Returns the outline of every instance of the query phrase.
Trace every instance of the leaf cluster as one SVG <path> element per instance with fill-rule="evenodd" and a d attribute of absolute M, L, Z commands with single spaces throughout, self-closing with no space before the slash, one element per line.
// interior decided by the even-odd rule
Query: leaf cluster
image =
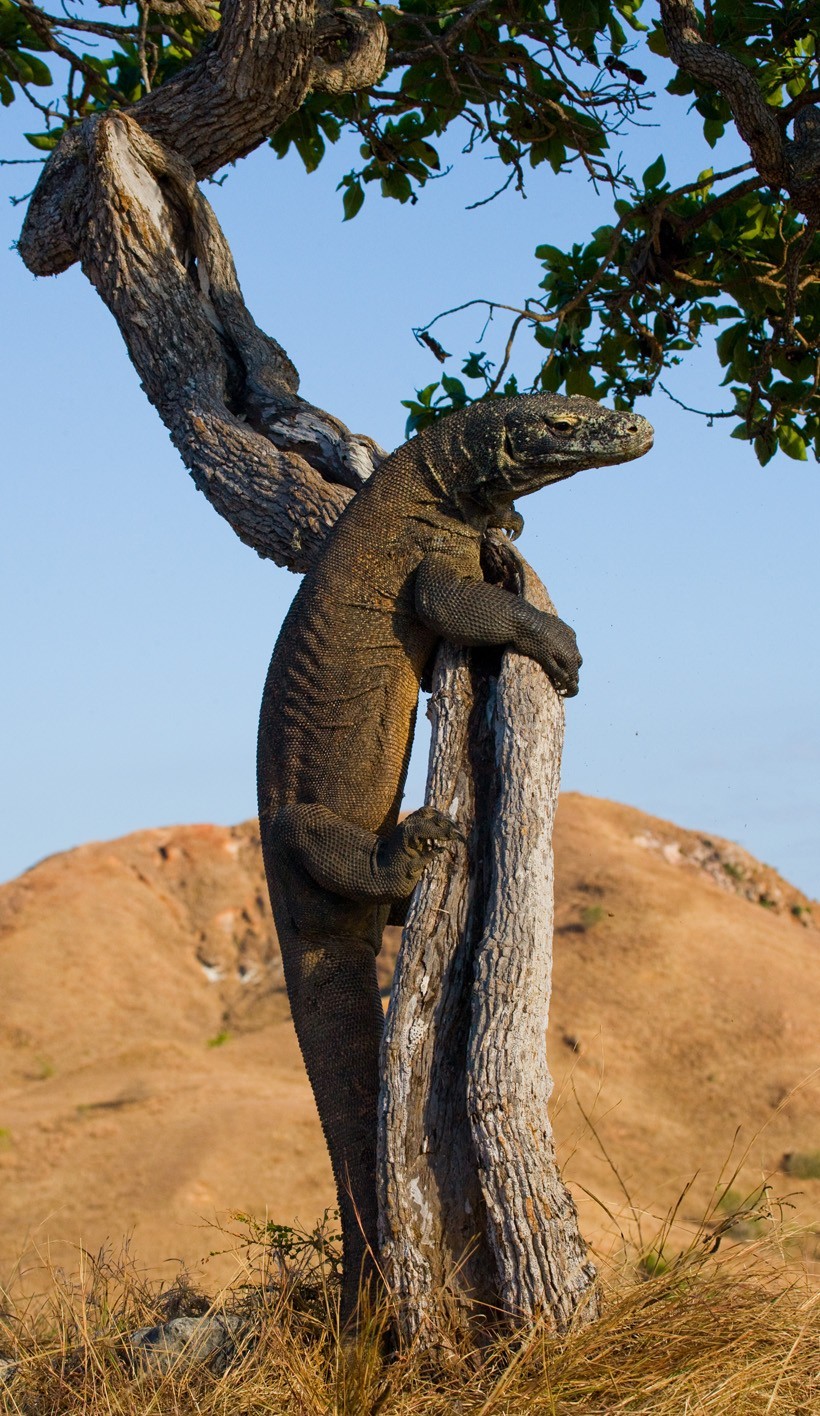
<path fill-rule="evenodd" d="M 640 200 L 616 201 L 617 222 L 597 229 L 588 242 L 564 251 L 548 244 L 535 250 L 542 267 L 541 294 L 521 315 L 543 355 L 533 388 L 607 399 L 622 409 L 652 392 L 658 380 L 708 337 L 713 337 L 732 403 L 717 416 L 734 419 L 733 437 L 752 442 L 760 463 L 767 463 L 778 448 L 794 459 L 805 460 L 809 446 L 820 460 L 820 237 L 813 233 L 809 241 L 783 199 L 747 180 L 717 198 L 711 195 L 712 173 L 703 173 L 695 190 L 673 193 L 664 190 L 662 157 L 646 171 Z M 479 385 L 474 397 L 507 390 L 482 350 L 466 359 L 462 373 Z M 452 381 L 424 389 L 426 407 L 439 413 L 466 401 L 462 394 L 451 396 Z M 789 280 L 800 258 L 794 288 Z"/>
<path fill-rule="evenodd" d="M 162 13 L 152 10 L 150 0 L 86 3 L 81 0 L 57 15 L 27 0 L 0 0 L 0 102 L 8 108 L 17 97 L 24 98 L 39 116 L 39 129 L 25 134 L 30 145 L 46 154 L 55 148 L 65 128 L 109 107 L 125 108 L 178 72 L 201 47 L 210 32 L 200 21 L 207 8 L 197 2 L 190 14 L 183 0 L 177 5 L 163 5 Z"/>
<path fill-rule="evenodd" d="M 544 243 L 536 249 L 541 272 L 535 294 L 510 310 L 513 317 L 503 357 L 495 362 L 481 346 L 461 355 L 460 377 L 449 371 L 406 401 L 410 432 L 476 397 L 513 392 L 524 382 L 512 360 L 520 332 L 530 331 L 539 365 L 525 386 L 607 398 L 624 408 L 648 393 L 695 348 L 714 339 L 727 390 L 727 406 L 706 415 L 732 420 L 732 436 L 751 442 L 761 463 L 780 449 L 792 458 L 820 457 L 820 246 L 783 192 L 764 187 L 750 166 L 716 174 L 710 170 L 672 190 L 662 154 L 638 177 L 611 152 L 651 99 L 634 50 L 642 42 L 657 57 L 668 53 L 658 18 L 642 24 L 640 0 L 403 0 L 379 7 L 390 37 L 385 75 L 377 87 L 337 96 L 316 92 L 269 139 L 279 158 L 294 150 L 311 173 L 345 131 L 357 134 L 360 160 L 339 182 L 345 220 L 356 217 L 370 189 L 401 203 L 415 202 L 426 182 L 445 175 L 441 141 L 458 123 L 465 153 L 477 149 L 496 160 L 497 182 L 476 204 L 512 186 L 523 191 L 528 172 L 544 163 L 557 175 L 580 163 L 595 184 L 612 189 L 612 219 L 566 250 Z M 205 0 L 180 0 L 153 8 L 151 0 L 77 0 L 55 16 L 31 0 L 0 0 L 0 101 L 7 106 L 21 94 L 46 122 L 26 137 L 47 153 L 67 126 L 111 105 L 125 107 L 176 73 L 206 43 L 217 16 Z M 817 45 L 820 20 L 814 0 L 708 0 L 700 20 L 703 38 L 747 67 L 783 129 L 820 100 Z M 713 148 L 733 124 L 729 104 L 717 89 L 674 68 L 666 89 L 683 101 Z M 428 327 L 417 333 L 438 359 L 447 359 Z M 483 301 L 493 317 L 499 302 Z"/>
<path fill-rule="evenodd" d="M 703 416 L 733 420 L 732 436 L 751 443 L 762 465 L 779 450 L 795 460 L 820 457 L 820 237 L 797 214 L 783 193 L 764 186 L 748 163 L 749 176 L 730 185 L 744 168 L 717 175 L 710 168 L 693 181 L 672 191 L 662 153 L 637 180 L 621 171 L 612 220 L 566 250 L 543 243 L 535 251 L 542 268 L 539 291 L 519 308 L 505 306 L 514 316 L 504 357 L 497 367 L 483 350 L 470 352 L 461 373 L 476 386 L 467 394 L 461 381 L 433 383 L 407 402 L 410 431 L 472 398 L 491 396 L 508 388 L 512 344 L 521 328 L 529 329 L 540 355 L 539 367 L 528 387 L 608 399 L 618 407 L 630 407 L 707 338 L 713 339 L 729 393 L 728 406 Z M 709 39 L 749 67 L 785 129 L 800 109 L 818 101 L 816 45 L 820 20 L 815 6 L 795 1 L 749 3 L 714 3 L 703 25 Z M 722 95 L 677 71 L 667 86 L 670 93 L 685 97 L 699 118 L 707 141 L 713 148 L 733 119 Z M 655 53 L 666 54 L 664 34 L 657 23 L 646 41 Z M 429 343 L 432 323 L 416 334 Z M 490 315 L 500 306 L 485 300 Z"/>
<path fill-rule="evenodd" d="M 818 27 L 817 7 L 809 0 L 714 0 L 706 8 L 703 27 L 704 37 L 751 70 L 766 102 L 781 112 L 786 123 L 804 103 L 812 101 L 812 93 L 817 83 L 816 46 Z M 701 116 L 705 139 L 713 148 L 733 122 L 727 100 L 713 88 L 695 80 L 686 73 L 677 72 L 667 85 L 668 92 L 691 100 L 694 110 Z M 647 37 L 648 48 L 656 54 L 668 58 L 668 47 L 660 24 L 656 19 Z"/>
<path fill-rule="evenodd" d="M 441 139 L 455 122 L 462 124 L 465 152 L 481 145 L 502 164 L 499 191 L 512 184 L 523 190 L 526 170 L 547 162 L 556 174 L 578 160 L 607 181 L 612 175 L 602 160 L 610 138 L 645 101 L 644 75 L 619 58 L 627 46 L 626 25 L 636 26 L 637 0 L 564 0 L 560 5 L 532 0 L 475 0 L 471 6 L 454 6 L 451 0 L 401 0 L 401 4 L 381 9 L 390 36 L 384 82 L 372 90 L 338 98 L 313 94 L 298 112 L 272 136 L 271 143 L 280 158 L 293 146 L 310 172 L 317 168 L 327 148 L 347 128 L 359 134 L 361 163 L 341 181 L 345 220 L 358 214 L 370 184 L 378 183 L 381 194 L 403 203 L 416 201 L 419 187 L 442 174 Z"/>

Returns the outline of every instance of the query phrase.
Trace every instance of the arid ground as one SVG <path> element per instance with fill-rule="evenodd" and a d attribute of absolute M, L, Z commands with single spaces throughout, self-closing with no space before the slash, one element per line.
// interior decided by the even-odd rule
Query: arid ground
<path fill-rule="evenodd" d="M 324 1145 L 293 1032 L 267 899 L 255 823 L 229 828 L 206 825 L 146 830 L 113 842 L 87 845 L 44 861 L 0 890 L 0 1286 L 38 1287 L 38 1258 L 74 1270 L 79 1244 L 93 1251 L 128 1236 L 141 1263 L 158 1273 L 179 1258 L 214 1286 L 234 1272 L 223 1227 L 237 1211 L 310 1226 L 334 1200 Z M 555 1082 L 554 1122 L 565 1172 L 578 1201 L 585 1233 L 601 1248 L 617 1242 L 617 1225 L 643 1223 L 645 1243 L 690 1180 L 678 1216 L 684 1228 L 702 1219 L 719 1178 L 741 1169 L 711 1223 L 719 1224 L 765 1181 L 790 1204 L 785 1217 L 807 1227 L 796 1247 L 813 1267 L 820 1256 L 820 909 L 737 846 L 681 829 L 624 806 L 570 794 L 562 798 L 556 836 L 558 902 L 553 996 L 548 1047 Z M 386 996 L 399 933 L 392 930 L 380 958 Z M 742 1215 L 728 1239 L 741 1242 L 756 1230 Z"/>

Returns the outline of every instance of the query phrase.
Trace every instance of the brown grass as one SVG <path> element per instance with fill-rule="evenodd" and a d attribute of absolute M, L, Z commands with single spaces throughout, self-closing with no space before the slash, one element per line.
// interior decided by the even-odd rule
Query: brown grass
<path fill-rule="evenodd" d="M 354 1348 L 339 1341 L 335 1302 L 338 1250 L 326 1227 L 311 1234 L 242 1220 L 245 1232 L 227 1236 L 243 1263 L 236 1282 L 211 1301 L 197 1292 L 183 1272 L 163 1291 L 145 1279 L 127 1249 L 118 1258 L 82 1253 L 73 1276 L 51 1270 L 49 1293 L 16 1306 L 10 1295 L 0 1295 L 0 1354 L 20 1364 L 12 1381 L 0 1391 L 0 1409 L 30 1416 L 126 1416 L 382 1416 L 547 1416 L 645 1413 L 649 1416 L 809 1416 L 820 1411 L 820 1295 L 784 1261 L 783 1231 L 772 1227 L 752 1244 L 718 1243 L 720 1224 L 704 1228 L 683 1252 L 671 1252 L 672 1215 L 647 1249 L 625 1247 L 604 1269 L 605 1308 L 602 1320 L 555 1339 L 539 1324 L 529 1324 L 478 1352 L 443 1334 L 447 1358 L 434 1360 L 417 1345 L 383 1358 L 388 1311 L 375 1314 Z M 227 1358 L 207 1366 L 189 1367 L 181 1357 L 169 1371 L 148 1370 L 135 1359 L 126 1338 L 135 1330 L 179 1315 L 211 1312 L 240 1315 L 244 1332 Z"/>

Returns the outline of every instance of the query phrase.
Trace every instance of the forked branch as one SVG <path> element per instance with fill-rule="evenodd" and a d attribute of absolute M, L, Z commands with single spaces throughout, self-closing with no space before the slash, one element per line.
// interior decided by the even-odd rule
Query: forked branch
<path fill-rule="evenodd" d="M 116 319 L 148 397 L 158 410 L 196 483 L 241 538 L 261 554 L 297 571 L 307 568 L 329 527 L 383 454 L 371 439 L 355 436 L 337 420 L 298 397 L 298 374 L 280 345 L 257 327 L 245 305 L 228 245 L 189 165 L 154 141 L 130 115 L 110 113 L 83 125 L 76 135 L 84 150 L 85 220 L 79 223 L 79 253 L 83 268 Z"/>

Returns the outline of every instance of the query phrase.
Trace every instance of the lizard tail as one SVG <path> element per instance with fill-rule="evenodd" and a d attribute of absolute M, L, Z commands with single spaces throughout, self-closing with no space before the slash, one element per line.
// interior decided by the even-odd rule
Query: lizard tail
<path fill-rule="evenodd" d="M 337 1189 L 343 1240 L 343 1279 L 340 1320 L 345 1327 L 355 1318 L 361 1285 L 377 1280 L 378 1214 L 376 1187 L 376 1152 L 380 1046 L 384 1023 L 372 944 L 349 937 L 320 942 L 279 936 L 293 1019 L 331 1159 Z"/>

